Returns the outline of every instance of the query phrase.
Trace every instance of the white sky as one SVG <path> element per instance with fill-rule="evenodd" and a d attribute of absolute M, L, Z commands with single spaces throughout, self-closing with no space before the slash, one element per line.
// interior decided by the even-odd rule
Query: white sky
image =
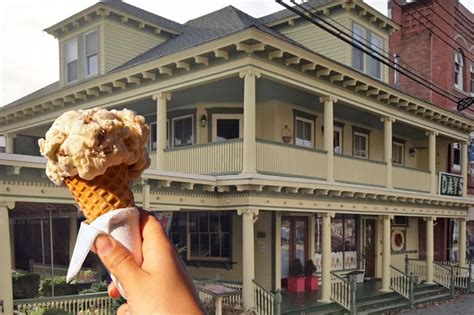
<path fill-rule="evenodd" d="M 72 1 L 58 0 L 0 0 L 0 38 L 2 44 L 0 64 L 0 107 L 59 79 L 58 43 L 56 39 L 42 30 L 98 2 L 97 0 L 76 0 Z M 273 0 L 199 0 L 160 1 L 154 0 L 126 0 L 128 3 L 175 21 L 182 23 L 199 16 L 216 10 L 228 5 L 232 5 L 256 18 L 282 9 L 282 7 Z M 387 0 L 365 0 L 364 1 L 386 15 Z M 469 9 L 474 12 L 474 0 L 460 0 Z"/>

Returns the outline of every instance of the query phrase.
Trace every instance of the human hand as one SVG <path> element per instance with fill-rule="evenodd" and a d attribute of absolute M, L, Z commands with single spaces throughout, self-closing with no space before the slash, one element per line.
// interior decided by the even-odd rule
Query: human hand
<path fill-rule="evenodd" d="M 105 266 L 118 280 L 122 285 L 127 296 L 127 303 L 121 306 L 117 311 L 118 315 L 129 314 L 133 315 L 170 314 L 204 314 L 190 277 L 181 259 L 178 255 L 175 248 L 168 238 L 160 222 L 142 210 L 140 218 L 140 225 L 143 242 L 142 246 L 143 262 L 141 266 L 137 265 L 129 251 L 110 236 L 101 235 L 96 238 L 94 249 Z M 119 298 L 120 294 L 114 284 L 110 283 L 108 293 L 113 298 Z"/>

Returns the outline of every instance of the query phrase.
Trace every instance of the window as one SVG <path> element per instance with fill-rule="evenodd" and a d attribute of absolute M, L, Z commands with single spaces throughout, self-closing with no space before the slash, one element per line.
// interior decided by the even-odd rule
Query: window
<path fill-rule="evenodd" d="M 343 153 L 342 148 L 343 148 L 342 135 L 342 127 L 338 126 L 334 126 L 333 145 L 335 155 L 336 154 L 341 154 Z"/>
<path fill-rule="evenodd" d="M 314 125 L 314 121 L 307 119 L 299 117 L 295 118 L 296 127 L 296 131 L 295 144 L 301 146 L 309 147 L 313 147 L 313 139 Z"/>
<path fill-rule="evenodd" d="M 453 157 L 453 163 L 452 169 L 455 171 L 460 171 L 461 167 L 461 147 L 459 143 L 455 143 L 452 145 L 453 151 L 452 155 Z"/>
<path fill-rule="evenodd" d="M 369 75 L 378 79 L 381 79 L 382 75 L 382 67 L 381 62 L 377 60 L 370 56 L 368 58 L 368 73 Z M 377 56 L 379 57 L 382 52 L 383 48 L 383 39 L 379 36 L 373 33 L 371 33 L 370 40 L 370 45 L 373 50 L 372 55 Z"/>
<path fill-rule="evenodd" d="M 392 163 L 398 165 L 403 165 L 404 163 L 404 143 L 394 142 L 392 144 Z"/>
<path fill-rule="evenodd" d="M 85 35 L 85 54 L 86 76 L 90 76 L 94 75 L 98 73 L 98 55 L 99 47 L 98 34 L 97 30 L 92 32 Z"/>
<path fill-rule="evenodd" d="M 471 95 L 474 95 L 474 63 L 472 63 L 470 69 L 470 77 L 471 85 L 470 89 Z"/>
<path fill-rule="evenodd" d="M 193 120 L 193 116 L 187 116 L 173 119 L 173 146 L 176 147 L 189 145 L 193 145 L 193 133 L 194 127 Z"/>
<path fill-rule="evenodd" d="M 78 68 L 78 41 L 77 37 L 71 39 L 65 43 L 64 48 L 64 54 L 66 69 L 66 80 L 68 83 L 76 81 L 79 77 Z"/>
<path fill-rule="evenodd" d="M 206 211 L 201 211 L 197 212 L 188 212 L 188 227 L 189 241 L 188 258 L 193 259 L 201 259 L 205 258 L 220 259 L 224 259 L 228 260 L 231 256 L 231 214 L 228 212 Z"/>
<path fill-rule="evenodd" d="M 352 51 L 352 67 L 360 71 L 364 72 L 365 68 L 364 63 L 364 52 L 361 50 L 353 46 Z M 355 44 L 360 45 L 357 41 L 365 42 L 364 41 L 366 36 L 364 28 L 356 24 L 353 24 L 353 40 Z"/>
<path fill-rule="evenodd" d="M 149 141 L 150 141 L 149 145 L 149 149 L 152 150 L 156 150 L 157 146 L 157 127 L 156 122 L 152 122 L 154 123 L 150 123 L 150 134 Z M 167 120 L 166 125 L 167 125 L 166 130 L 166 137 L 167 147 L 169 147 L 169 123 Z"/>
<path fill-rule="evenodd" d="M 364 158 L 368 159 L 368 142 L 369 138 L 368 134 L 363 133 L 359 132 L 354 132 L 353 139 L 353 154 L 355 157 Z"/>
<path fill-rule="evenodd" d="M 242 137 L 242 123 L 243 119 L 241 114 L 216 114 L 212 116 L 212 123 L 213 129 L 212 140 L 219 142 L 233 139 L 237 139 Z"/>
<path fill-rule="evenodd" d="M 454 75 L 455 87 L 461 90 L 463 90 L 463 57 L 461 51 L 456 51 L 455 54 L 455 71 Z"/>
<path fill-rule="evenodd" d="M 395 68 L 393 72 L 394 74 L 394 84 L 396 87 L 400 87 L 400 74 L 399 70 L 400 62 L 400 56 L 396 54 L 394 56 L 394 68 Z"/>

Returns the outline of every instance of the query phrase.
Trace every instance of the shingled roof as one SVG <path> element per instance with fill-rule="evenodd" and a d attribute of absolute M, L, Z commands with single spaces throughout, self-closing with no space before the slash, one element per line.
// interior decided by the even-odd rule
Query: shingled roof
<path fill-rule="evenodd" d="M 278 11 L 265 16 L 259 18 L 259 22 L 263 24 L 266 24 L 295 15 L 297 15 L 295 13 L 287 9 L 283 9 L 283 10 Z M 308 6 L 315 7 L 316 7 L 335 1 L 333 0 L 310 0 L 304 3 L 308 5 Z"/>

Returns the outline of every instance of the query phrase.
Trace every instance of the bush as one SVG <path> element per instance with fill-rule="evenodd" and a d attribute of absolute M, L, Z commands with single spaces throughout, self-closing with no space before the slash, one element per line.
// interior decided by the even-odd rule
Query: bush
<path fill-rule="evenodd" d="M 107 285 L 105 281 L 101 282 L 96 282 L 92 284 L 90 288 L 81 290 L 80 289 L 79 294 L 84 294 L 102 292 L 106 292 L 107 290 Z"/>
<path fill-rule="evenodd" d="M 13 291 L 14 299 L 24 299 L 37 297 L 39 292 L 40 278 L 40 274 L 18 271 L 13 271 L 12 276 L 13 287 Z"/>
<path fill-rule="evenodd" d="M 78 285 L 74 281 L 68 284 L 66 282 L 66 276 L 53 277 L 54 285 L 54 290 L 55 296 L 70 295 L 74 295 L 79 293 Z M 42 279 L 40 287 L 40 292 L 42 296 L 52 296 L 52 283 L 51 279 Z"/>

